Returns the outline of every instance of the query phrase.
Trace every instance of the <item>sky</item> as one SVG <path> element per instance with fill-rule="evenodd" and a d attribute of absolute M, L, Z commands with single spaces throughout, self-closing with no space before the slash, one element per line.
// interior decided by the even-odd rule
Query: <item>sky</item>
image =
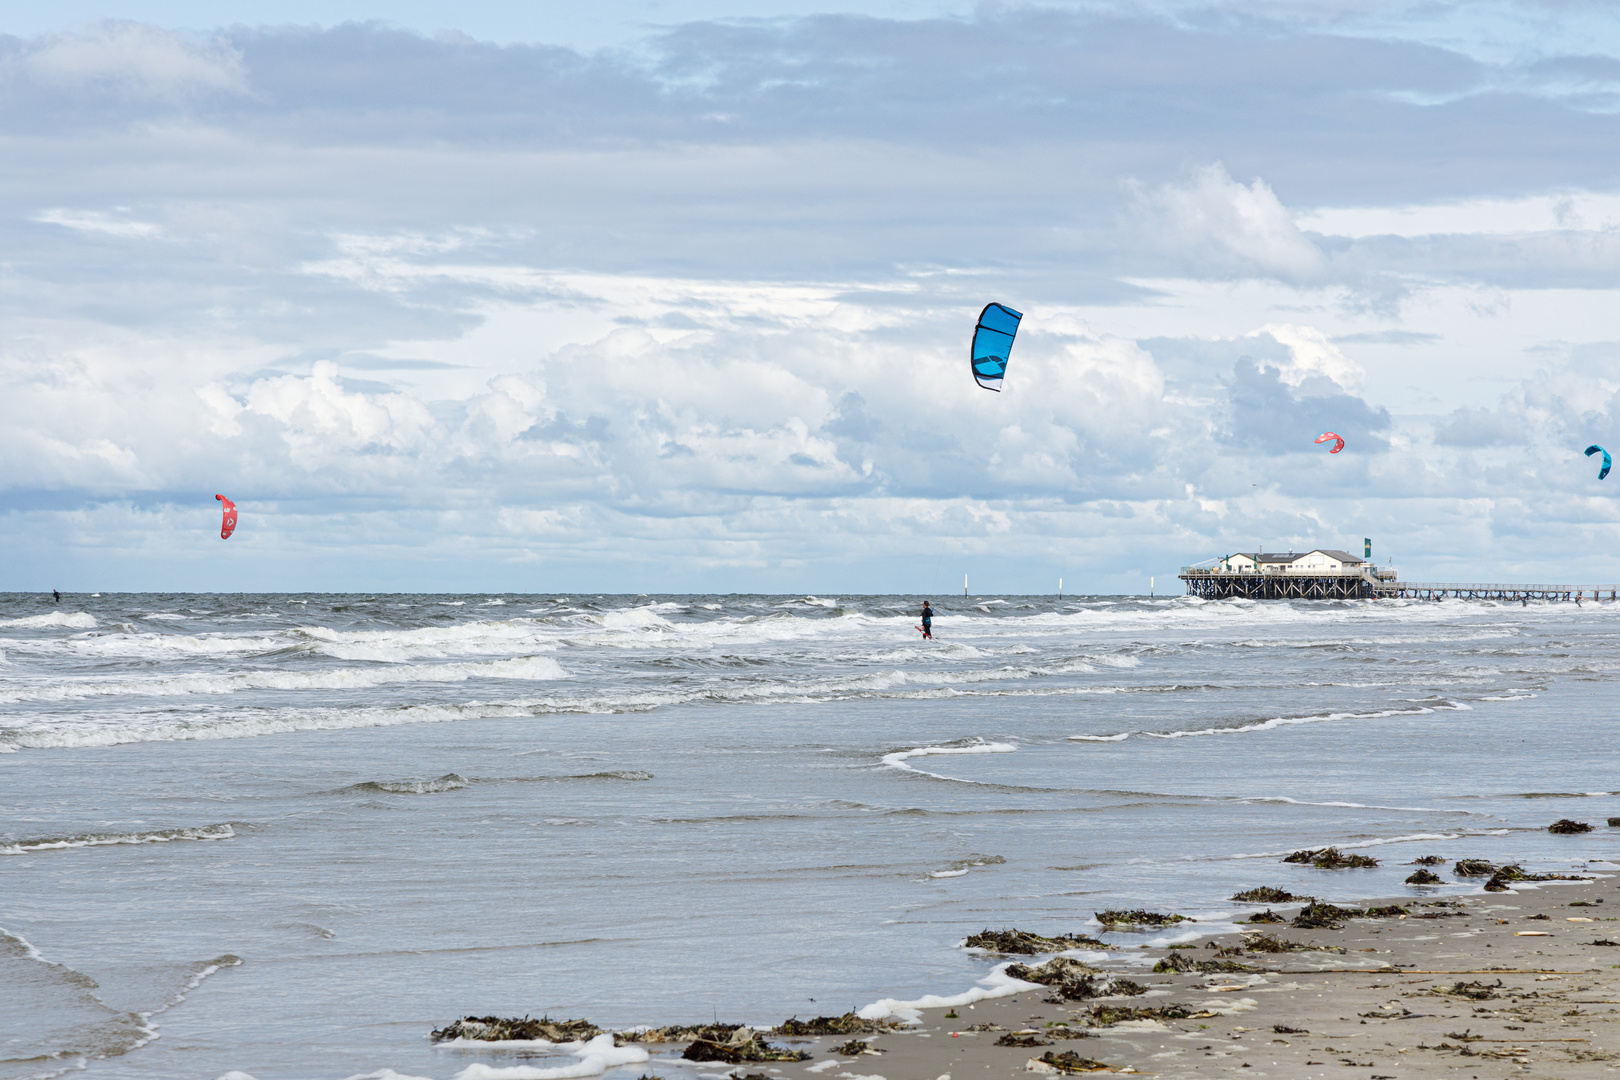
<path fill-rule="evenodd" d="M 633 0 L 618 4 L 129 2 L 0 7 L 0 590 L 958 593 L 1088 593 L 1179 592 L 1178 568 L 1234 551 L 1361 547 L 1418 581 L 1619 582 L 1620 474 L 1600 482 L 1586 445 L 1620 446 L 1620 15 L 1600 3 L 1202 2 L 1015 4 Z M 973 318 L 992 299 L 1026 313 L 1000 395 L 976 388 L 966 363 Z M 222 542 L 216 492 L 236 500 L 242 524 Z M 1328 429 L 1347 439 L 1337 456 L 1312 440 Z"/>

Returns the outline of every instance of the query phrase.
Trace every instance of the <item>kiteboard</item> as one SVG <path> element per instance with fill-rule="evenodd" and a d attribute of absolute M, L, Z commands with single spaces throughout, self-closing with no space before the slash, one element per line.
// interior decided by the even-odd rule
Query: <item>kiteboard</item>
<path fill-rule="evenodd" d="M 932 638 L 932 635 L 930 631 L 926 630 L 921 626 L 914 626 L 914 629 L 923 634 L 925 637 Z"/>

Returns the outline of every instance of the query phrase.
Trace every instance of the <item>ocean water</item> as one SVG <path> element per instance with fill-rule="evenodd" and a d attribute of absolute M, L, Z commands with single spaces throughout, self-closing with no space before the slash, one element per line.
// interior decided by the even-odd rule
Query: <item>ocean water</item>
<path fill-rule="evenodd" d="M 31 1076 L 341 1078 L 387 1070 L 432 1079 L 479 1075 L 478 1066 L 580 1067 L 578 1057 L 432 1047 L 427 1032 L 463 1014 L 579 1016 L 609 1027 L 705 1020 L 768 1022 L 974 988 L 995 962 L 958 944 L 981 927 L 1096 932 L 1095 910 L 1145 906 L 1225 923 L 1233 891 L 1267 883 L 1336 900 L 1401 894 L 1414 856 L 1481 857 L 1547 869 L 1615 869 L 1620 758 L 1616 729 L 1620 604 L 1505 606 L 1481 602 L 1263 603 L 1103 597 L 944 598 L 931 643 L 912 629 L 920 597 L 111 595 L 0 597 L 0 1080 Z M 1279 862 L 1289 850 L 1332 844 L 1377 856 L 1377 869 L 1329 872 Z M 1596 824 L 1587 836 L 1550 836 L 1544 827 L 1563 816 Z"/>

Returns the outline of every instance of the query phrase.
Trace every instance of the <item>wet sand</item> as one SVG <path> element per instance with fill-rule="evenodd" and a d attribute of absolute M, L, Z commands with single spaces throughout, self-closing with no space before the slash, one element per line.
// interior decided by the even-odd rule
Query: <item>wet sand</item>
<path fill-rule="evenodd" d="M 1350 919 L 1339 929 L 1295 929 L 1284 923 L 1253 928 L 1280 940 L 1329 950 L 1218 955 L 1206 942 L 1231 950 L 1253 934 L 1229 934 L 1199 941 L 1196 949 L 1154 950 L 1150 956 L 1247 965 L 1254 971 L 1157 973 L 1114 959 L 1093 965 L 1136 980 L 1147 994 L 1060 1002 L 1045 988 L 959 1007 L 923 1010 L 921 1025 L 862 1038 L 882 1053 L 840 1056 L 832 1051 L 847 1039 L 772 1040 L 813 1051 L 810 1062 L 738 1067 L 698 1066 L 655 1053 L 645 1072 L 666 1077 L 744 1075 L 831 1080 L 973 1080 L 1058 1074 L 1042 1056 L 1068 1052 L 1107 1066 L 1106 1072 L 1170 1077 L 1406 1078 L 1616 1077 L 1620 1068 L 1620 946 L 1593 943 L 1620 940 L 1620 877 L 1429 900 L 1408 896 L 1369 903 L 1404 905 L 1409 916 Z M 1099 1005 L 1155 1009 L 1181 1005 L 1192 1014 L 1183 1018 L 1134 1019 L 1099 1027 L 1092 1007 Z M 1006 1037 L 1050 1045 L 997 1046 Z M 1299 905 L 1275 906 L 1279 914 L 1293 914 Z"/>

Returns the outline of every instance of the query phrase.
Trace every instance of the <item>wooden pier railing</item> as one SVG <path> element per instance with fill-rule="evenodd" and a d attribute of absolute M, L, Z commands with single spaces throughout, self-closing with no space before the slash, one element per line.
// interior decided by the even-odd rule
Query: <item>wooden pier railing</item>
<path fill-rule="evenodd" d="M 1283 572 L 1246 573 L 1186 567 L 1179 576 L 1186 584 L 1187 593 L 1209 599 L 1411 599 L 1434 600 L 1448 598 L 1527 602 L 1531 600 L 1578 602 L 1588 599 L 1609 601 L 1620 600 L 1620 584 L 1594 585 L 1402 582 L 1393 579 L 1393 571 L 1310 574 Z"/>

